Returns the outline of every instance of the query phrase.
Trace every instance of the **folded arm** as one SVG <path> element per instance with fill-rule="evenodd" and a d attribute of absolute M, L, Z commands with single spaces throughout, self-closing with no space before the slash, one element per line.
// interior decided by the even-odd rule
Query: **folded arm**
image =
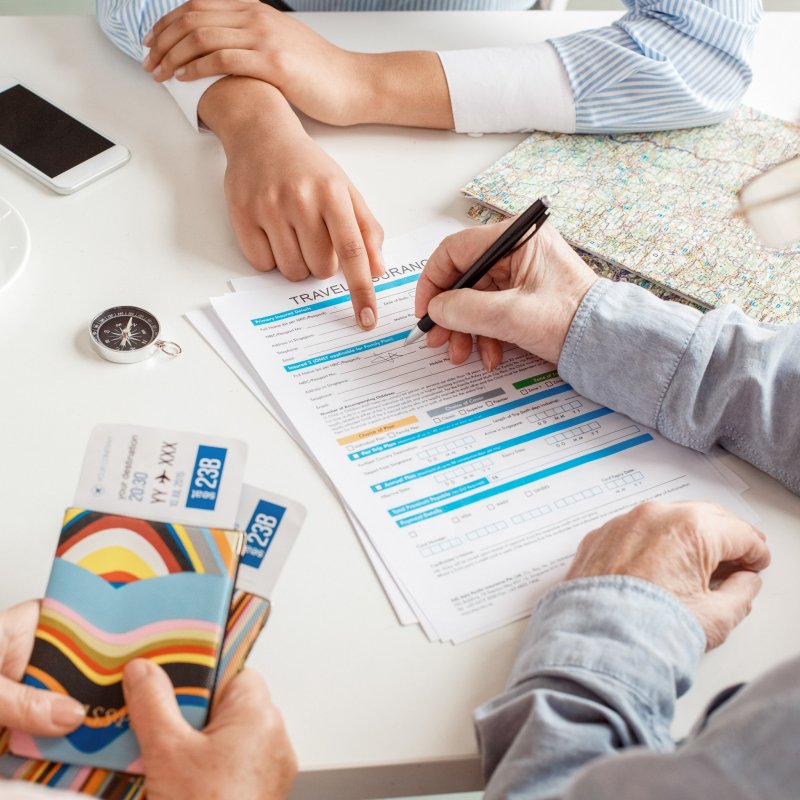
<path fill-rule="evenodd" d="M 760 0 L 623 0 L 629 11 L 611 26 L 556 38 L 547 43 L 514 48 L 492 48 L 440 53 L 452 101 L 457 131 L 540 130 L 589 133 L 659 130 L 720 123 L 736 108 L 751 80 L 749 56 L 761 14 Z M 553 86 L 569 86 L 569 96 L 559 101 L 546 99 Z"/>
<path fill-rule="evenodd" d="M 343 126 L 368 122 L 485 132 L 539 130 L 586 133 L 658 130 L 709 124 L 723 120 L 736 107 L 752 78 L 748 60 L 761 12 L 760 0 L 624 0 L 629 11 L 612 25 L 524 46 L 433 52 L 358 53 L 335 46 L 292 17 L 260 4 L 229 0 L 194 0 L 158 25 L 151 68 L 159 67 L 161 80 L 177 74 L 184 82 L 221 73 L 254 77 L 276 85 L 295 106 L 320 121 Z"/>

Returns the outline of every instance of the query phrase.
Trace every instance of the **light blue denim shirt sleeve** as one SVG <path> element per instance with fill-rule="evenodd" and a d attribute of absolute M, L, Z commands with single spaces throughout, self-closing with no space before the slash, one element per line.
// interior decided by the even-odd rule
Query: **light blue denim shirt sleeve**
<path fill-rule="evenodd" d="M 559 585 L 546 594 L 535 611 L 505 693 L 475 711 L 475 719 L 487 783 L 485 800 L 755 800 L 796 800 L 800 795 L 800 761 L 797 757 L 797 743 L 800 738 L 800 658 L 796 658 L 767 673 L 704 716 L 687 742 L 675 749 L 669 734 L 675 700 L 688 689 L 706 640 L 696 620 L 674 596 L 643 580 L 621 576 L 579 579 Z"/>
<path fill-rule="evenodd" d="M 800 795 L 800 761 L 797 757 L 797 743 L 800 739 L 800 656 L 780 665 L 705 714 L 687 741 L 676 750 L 669 735 L 675 701 L 687 690 L 706 642 L 697 620 L 673 595 L 646 581 L 619 575 L 570 581 L 548 591 L 534 613 L 505 693 L 475 711 L 475 721 L 481 748 L 487 800 L 755 800 L 796 800 Z"/>
<path fill-rule="evenodd" d="M 653 428 L 677 443 L 704 452 L 717 444 L 778 479 L 795 493 L 800 493 L 800 414 L 797 409 L 800 396 L 800 325 L 778 327 L 757 323 L 732 305 L 703 314 L 679 303 L 664 302 L 638 286 L 601 280 L 589 290 L 574 318 L 558 363 L 559 375 L 582 394 Z"/>
<path fill-rule="evenodd" d="M 566 582 L 547 593 L 533 615 L 506 692 L 477 710 L 475 720 L 482 751 L 488 800 L 691 800 L 703 798 L 793 800 L 800 796 L 800 762 L 796 753 L 800 734 L 800 657 L 772 670 L 705 717 L 689 741 L 674 752 L 669 733 L 675 700 L 688 688 L 705 642 L 697 621 L 671 594 L 638 579 L 615 576 Z M 560 375 L 582 394 L 626 414 L 683 445 L 704 451 L 717 443 L 779 479 L 792 490 L 800 492 L 800 415 L 796 412 L 800 386 L 800 325 L 780 327 L 758 324 L 732 306 L 704 314 L 683 305 L 663 302 L 638 286 L 601 280 L 586 295 L 573 321 L 558 364 Z"/>
<path fill-rule="evenodd" d="M 664 752 L 674 748 L 670 734 L 675 699 L 686 691 L 705 647 L 705 637 L 695 617 L 671 594 L 646 581 L 622 576 L 576 579 L 549 590 L 535 610 L 504 694 L 475 711 L 475 719 L 487 785 L 486 800 L 541 800 L 561 797 L 578 768 L 595 758 L 637 745 Z"/>

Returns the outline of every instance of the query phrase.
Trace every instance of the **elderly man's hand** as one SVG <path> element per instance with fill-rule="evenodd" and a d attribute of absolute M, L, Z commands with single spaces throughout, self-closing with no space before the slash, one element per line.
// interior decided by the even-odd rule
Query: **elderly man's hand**
<path fill-rule="evenodd" d="M 83 721 L 85 714 L 84 708 L 78 701 L 58 693 L 38 689 L 17 683 L 22 677 L 31 655 L 39 612 L 39 603 L 32 600 L 0 612 L 0 728 L 6 727 L 36 736 L 54 736 L 67 734 L 73 730 Z"/>
<path fill-rule="evenodd" d="M 597 277 L 564 240 L 550 222 L 546 222 L 538 233 L 516 252 L 499 262 L 473 289 L 447 290 L 471 265 L 514 221 L 510 220 L 502 223 L 469 229 L 447 237 L 431 256 L 421 276 L 417 287 L 415 311 L 420 318 L 427 311 L 437 325 L 428 335 L 429 346 L 438 347 L 449 340 L 450 357 L 454 363 L 463 363 L 472 351 L 474 334 L 485 367 L 491 371 L 502 360 L 502 342 L 512 343 L 553 363 L 557 362 L 575 313 L 583 298 Z"/>
<path fill-rule="evenodd" d="M 769 566 L 770 554 L 762 534 L 747 522 L 716 504 L 701 502 L 649 503 L 638 506 L 628 513 L 611 520 L 585 537 L 579 547 L 566 579 L 610 575 L 626 575 L 647 580 L 674 594 L 697 618 L 705 632 L 708 650 L 718 646 L 750 611 L 752 602 L 761 587 L 761 580 L 757 572 Z"/>
<path fill-rule="evenodd" d="M 257 673 L 247 669 L 229 683 L 215 699 L 209 723 L 203 731 L 194 730 L 182 717 L 168 676 L 160 667 L 146 660 L 136 660 L 126 665 L 123 685 L 132 725 L 141 749 L 148 800 L 164 800 L 212 798 L 233 798 L 267 800 L 283 800 L 288 794 L 296 774 L 296 760 L 280 714 L 272 702 L 265 683 Z"/>

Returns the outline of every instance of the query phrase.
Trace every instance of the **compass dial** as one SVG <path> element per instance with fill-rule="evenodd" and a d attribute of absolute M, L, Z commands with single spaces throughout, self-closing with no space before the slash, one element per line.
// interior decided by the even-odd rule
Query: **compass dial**
<path fill-rule="evenodd" d="M 152 314 L 140 308 L 131 306 L 118 306 L 103 312 L 94 319 L 91 326 L 91 334 L 94 340 L 104 347 L 117 352 L 127 352 L 140 350 L 151 345 L 157 340 L 159 332 L 159 323 Z"/>

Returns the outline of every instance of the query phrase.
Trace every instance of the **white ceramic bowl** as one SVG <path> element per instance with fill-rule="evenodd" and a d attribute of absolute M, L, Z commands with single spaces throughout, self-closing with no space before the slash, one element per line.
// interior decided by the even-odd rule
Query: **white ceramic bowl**
<path fill-rule="evenodd" d="M 7 288 L 23 270 L 27 262 L 30 249 L 30 235 L 25 221 L 16 209 L 0 196 L 0 292 Z"/>

